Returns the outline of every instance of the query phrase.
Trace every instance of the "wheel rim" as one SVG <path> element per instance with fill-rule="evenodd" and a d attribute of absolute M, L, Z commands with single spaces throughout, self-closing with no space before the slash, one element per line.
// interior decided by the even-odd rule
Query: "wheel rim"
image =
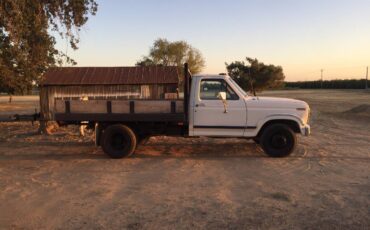
<path fill-rule="evenodd" d="M 288 146 L 288 140 L 287 136 L 282 133 L 276 133 L 278 134 L 274 134 L 271 138 L 271 143 L 272 147 L 278 149 L 282 149 Z"/>
<path fill-rule="evenodd" d="M 117 151 L 123 150 L 126 146 L 127 141 L 125 137 L 124 136 L 124 135 L 117 133 L 118 134 L 114 134 L 111 139 L 111 145 L 114 150 L 119 150 Z"/>

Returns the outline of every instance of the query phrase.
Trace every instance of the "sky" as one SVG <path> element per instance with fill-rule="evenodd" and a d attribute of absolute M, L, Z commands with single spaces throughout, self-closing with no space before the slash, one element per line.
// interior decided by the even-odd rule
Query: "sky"
<path fill-rule="evenodd" d="M 57 47 L 76 60 L 79 66 L 133 66 L 142 56 L 147 55 L 154 40 L 164 37 L 170 41 L 185 40 L 194 47 L 200 50 L 206 60 L 206 66 L 202 72 L 210 74 L 226 73 L 225 62 L 229 63 L 233 61 L 243 60 L 247 57 L 257 58 L 260 62 L 282 66 L 286 77 L 286 81 L 316 80 L 320 78 L 320 70 L 323 69 L 324 79 L 333 79 L 364 78 L 366 71 L 366 66 L 370 65 L 370 0 L 185 0 L 98 0 L 99 7 L 96 16 L 91 16 L 79 35 L 81 40 L 77 51 L 67 48 L 66 41 L 58 38 Z"/>

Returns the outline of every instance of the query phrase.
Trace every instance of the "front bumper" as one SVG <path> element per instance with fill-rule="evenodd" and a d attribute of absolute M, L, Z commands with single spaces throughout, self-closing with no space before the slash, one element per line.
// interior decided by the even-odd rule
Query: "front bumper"
<path fill-rule="evenodd" d="M 301 131 L 301 134 L 305 136 L 309 136 L 311 132 L 310 125 L 306 124 L 300 127 Z"/>

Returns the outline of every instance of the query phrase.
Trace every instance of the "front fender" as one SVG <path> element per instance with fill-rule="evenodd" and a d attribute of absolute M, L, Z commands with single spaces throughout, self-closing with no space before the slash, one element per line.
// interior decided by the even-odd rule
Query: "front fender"
<path fill-rule="evenodd" d="M 303 126 L 304 124 L 301 118 L 295 115 L 287 114 L 274 114 L 276 115 L 271 115 L 267 116 L 263 119 L 261 120 L 257 123 L 257 127 L 261 127 L 260 128 L 266 123 L 273 120 L 291 120 L 296 122 L 299 126 Z"/>
<path fill-rule="evenodd" d="M 259 132 L 266 123 L 275 120 L 285 120 L 294 121 L 299 127 L 302 135 L 307 135 L 307 126 L 309 127 L 308 125 L 304 124 L 302 120 L 297 116 L 289 114 L 275 114 L 273 115 L 269 115 L 262 119 L 258 121 L 256 126 L 255 129 L 250 129 L 245 132 L 245 136 L 253 137 L 257 136 Z"/>

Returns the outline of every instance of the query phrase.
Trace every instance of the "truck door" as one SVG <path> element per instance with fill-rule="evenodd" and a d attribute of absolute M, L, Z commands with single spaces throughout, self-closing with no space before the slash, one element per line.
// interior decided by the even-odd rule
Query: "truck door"
<path fill-rule="evenodd" d="M 245 102 L 243 98 L 238 96 L 237 94 L 224 79 L 209 79 L 201 79 L 199 90 L 194 99 L 194 106 L 193 110 L 194 114 L 193 127 L 193 134 L 196 136 L 242 136 L 245 130 L 247 118 Z M 226 92 L 226 112 L 223 101 L 219 97 L 221 92 Z"/>

